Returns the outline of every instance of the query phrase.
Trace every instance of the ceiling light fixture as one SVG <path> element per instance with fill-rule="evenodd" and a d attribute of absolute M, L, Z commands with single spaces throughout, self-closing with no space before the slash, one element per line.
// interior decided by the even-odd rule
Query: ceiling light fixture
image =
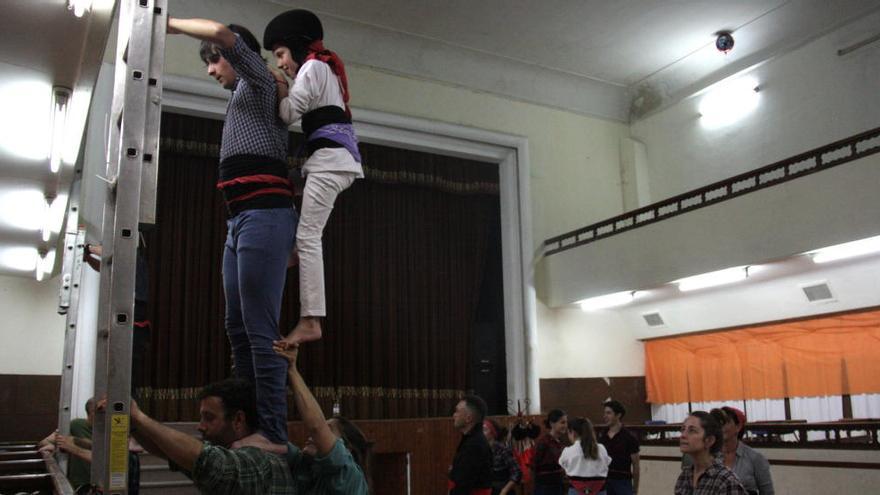
<path fill-rule="evenodd" d="M 57 173 L 60 169 L 64 148 L 66 133 L 66 125 L 68 109 L 68 104 L 71 93 L 69 89 L 56 86 L 53 90 L 52 104 L 53 114 L 50 139 L 51 139 L 49 161 L 50 159 L 50 168 L 53 173 Z"/>
<path fill-rule="evenodd" d="M 586 312 L 609 308 L 624 305 L 630 302 L 634 299 L 635 291 L 624 291 L 622 292 L 614 293 L 582 300 L 578 302 L 582 310 Z"/>
<path fill-rule="evenodd" d="M 68 9 L 73 11 L 74 15 L 79 18 L 81 17 L 91 10 L 92 6 L 92 0 L 68 0 Z"/>
<path fill-rule="evenodd" d="M 711 287 L 728 284 L 743 280 L 748 277 L 748 267 L 740 266 L 721 270 L 685 278 L 672 282 L 677 284 L 680 291 L 685 292 Z"/>
<path fill-rule="evenodd" d="M 52 232 L 53 221 L 52 212 L 52 205 L 55 198 L 51 198 L 47 197 L 44 206 L 44 215 L 43 224 L 41 230 L 42 238 L 43 242 L 48 242 L 51 236 Z"/>
<path fill-rule="evenodd" d="M 735 122 L 752 112 L 757 107 L 759 100 L 759 88 L 757 80 L 752 76 L 745 76 L 729 81 L 723 81 L 708 91 L 699 104 L 699 113 L 701 117 L 701 121 L 705 127 L 712 128 L 721 127 Z"/>
<path fill-rule="evenodd" d="M 35 271 L 35 277 L 38 282 L 42 281 L 45 274 L 44 269 L 45 261 L 47 254 L 43 254 L 38 252 L 37 257 Z"/>
<path fill-rule="evenodd" d="M 807 253 L 812 259 L 813 263 L 824 263 L 880 252 L 880 236 L 876 236 L 868 238 L 845 243 L 824 248 Z"/>
<path fill-rule="evenodd" d="M 37 254 L 35 277 L 38 282 L 43 280 L 47 274 L 51 274 L 54 270 L 55 258 L 56 253 L 54 249 L 49 251 L 40 250 Z"/>

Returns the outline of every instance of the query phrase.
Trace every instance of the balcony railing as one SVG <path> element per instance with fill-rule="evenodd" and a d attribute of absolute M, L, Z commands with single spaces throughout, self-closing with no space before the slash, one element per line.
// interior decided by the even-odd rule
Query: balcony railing
<path fill-rule="evenodd" d="M 544 254 L 548 256 L 688 212 L 715 204 L 824 170 L 880 152 L 880 127 L 856 135 L 777 162 L 620 215 L 546 240 L 544 244 Z"/>

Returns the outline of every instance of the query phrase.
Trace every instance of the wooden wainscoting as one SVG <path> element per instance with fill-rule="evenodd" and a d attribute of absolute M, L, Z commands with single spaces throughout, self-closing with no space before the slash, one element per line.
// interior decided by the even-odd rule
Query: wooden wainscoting
<path fill-rule="evenodd" d="M 623 403 L 627 410 L 624 422 L 633 425 L 642 424 L 651 419 L 650 406 L 646 402 L 645 378 L 641 376 L 635 377 L 610 377 L 606 383 L 606 378 L 580 378 L 540 379 L 541 407 L 544 413 L 555 408 L 563 409 L 571 416 L 580 416 L 589 418 L 594 424 L 603 424 L 603 402 L 610 397 Z"/>
<path fill-rule="evenodd" d="M 19 441 L 39 441 L 58 427 L 58 406 L 61 375 L 0 375 L 0 442 Z"/>
<path fill-rule="evenodd" d="M 404 495 L 406 491 L 406 458 L 409 453 L 411 489 L 413 494 L 447 494 L 447 473 L 459 441 L 460 435 L 453 427 L 452 418 L 427 418 L 422 419 L 372 420 L 355 421 L 355 423 L 374 444 L 373 486 L 374 493 L 386 495 Z M 295 445 L 302 445 L 306 438 L 305 428 L 301 422 L 291 422 L 288 427 L 290 439 Z"/>

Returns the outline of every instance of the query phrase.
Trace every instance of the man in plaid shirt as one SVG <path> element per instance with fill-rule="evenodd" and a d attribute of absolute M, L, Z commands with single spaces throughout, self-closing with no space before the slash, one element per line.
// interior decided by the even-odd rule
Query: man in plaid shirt
<path fill-rule="evenodd" d="M 204 442 L 187 434 L 163 425 L 142 412 L 135 401 L 131 402 L 131 433 L 150 453 L 166 459 L 192 479 L 201 493 L 217 495 L 249 494 L 295 495 L 297 491 L 291 471 L 284 457 L 270 453 L 255 447 L 229 448 L 233 443 L 253 433 L 258 425 L 253 389 L 249 383 L 240 379 L 228 379 L 205 386 L 199 395 L 200 422 L 198 428 L 202 435 Z M 99 407 L 106 407 L 106 401 L 102 401 Z"/>
<path fill-rule="evenodd" d="M 255 445 L 280 455 L 286 452 L 286 361 L 272 351 L 272 342 L 279 339 L 279 318 L 289 256 L 294 246 L 297 218 L 292 202 L 292 188 L 287 176 L 286 162 L 288 131 L 278 115 L 278 92 L 276 81 L 261 55 L 259 44 L 249 30 L 233 24 L 227 26 L 211 20 L 168 18 L 168 34 L 184 34 L 202 40 L 200 55 L 206 65 L 207 73 L 232 93 L 228 104 L 221 142 L 218 187 L 223 193 L 229 214 L 222 269 L 226 307 L 225 325 L 232 349 L 235 375 L 254 384 L 257 404 L 258 426 L 254 434 L 242 440 L 242 444 Z"/>

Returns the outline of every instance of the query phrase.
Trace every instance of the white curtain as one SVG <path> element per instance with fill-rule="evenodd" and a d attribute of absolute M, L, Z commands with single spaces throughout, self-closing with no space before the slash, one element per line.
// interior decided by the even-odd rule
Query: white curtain
<path fill-rule="evenodd" d="M 784 399 L 760 399 L 756 400 L 745 400 L 745 412 L 747 417 L 747 421 L 772 421 L 785 420 L 785 403 Z"/>
<path fill-rule="evenodd" d="M 842 397 L 838 395 L 836 396 L 808 397 L 798 397 L 790 398 L 791 419 L 796 420 L 807 420 L 808 423 L 836 421 L 843 418 L 843 404 Z M 825 433 L 817 431 L 815 432 L 808 432 L 808 440 L 817 440 L 825 438 Z"/>
<path fill-rule="evenodd" d="M 858 419 L 875 419 L 880 418 L 880 394 L 863 394 L 859 395 L 851 395 L 851 401 L 853 418 Z"/>
<path fill-rule="evenodd" d="M 681 423 L 688 416 L 689 412 L 688 403 L 663 404 L 651 404 L 652 419 L 656 421 L 664 421 L 667 423 Z"/>
<path fill-rule="evenodd" d="M 759 399 L 755 400 L 745 400 L 745 411 L 748 423 L 759 421 L 777 421 L 786 419 L 785 410 L 785 403 L 784 399 Z M 795 435 L 782 435 L 781 439 L 787 441 L 795 441 Z M 748 432 L 746 438 L 751 435 Z"/>
<path fill-rule="evenodd" d="M 851 396 L 852 414 L 854 419 L 873 419 L 880 418 L 880 394 L 862 394 Z M 848 436 L 868 436 L 868 431 L 853 430 L 845 434 Z"/>
<path fill-rule="evenodd" d="M 664 421 L 669 424 L 678 423 L 682 423 L 689 413 L 689 405 L 686 403 L 662 404 L 651 404 L 652 419 L 656 421 Z M 666 432 L 666 438 L 676 438 L 680 436 L 680 432 Z"/>
<path fill-rule="evenodd" d="M 707 401 L 705 402 L 691 402 L 691 410 L 694 411 L 700 411 L 700 410 L 708 412 L 716 408 L 720 408 L 726 405 L 730 405 L 734 407 L 741 408 L 743 403 L 740 401 L 733 402 L 715 401 Z"/>

